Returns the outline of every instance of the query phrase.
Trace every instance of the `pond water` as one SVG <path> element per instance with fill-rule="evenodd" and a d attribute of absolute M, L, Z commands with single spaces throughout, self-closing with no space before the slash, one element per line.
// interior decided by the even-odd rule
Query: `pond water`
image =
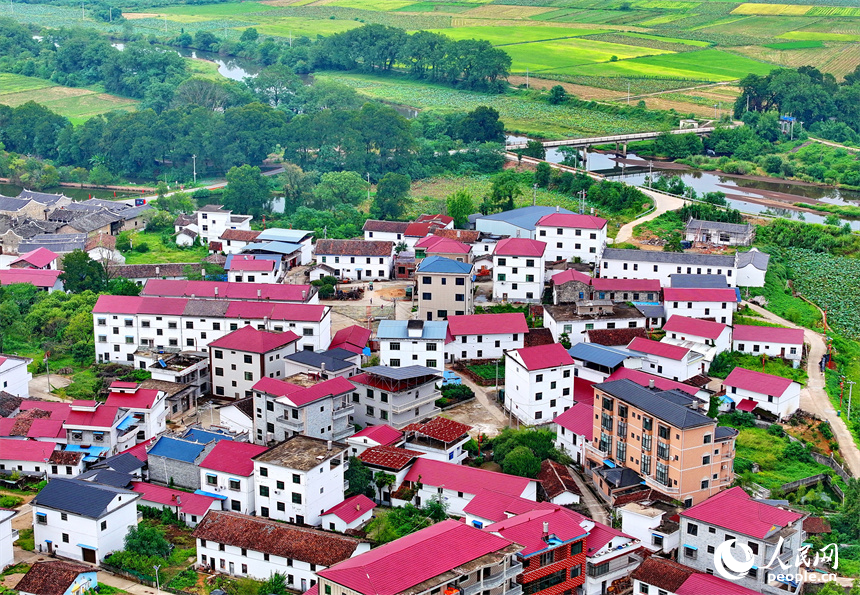
<path fill-rule="evenodd" d="M 180 48 L 164 45 L 159 45 L 159 47 L 172 51 L 185 58 L 206 60 L 218 64 L 218 73 L 226 78 L 237 81 L 242 81 L 246 78 L 256 76 L 261 69 L 251 61 L 246 59 L 230 56 L 223 56 L 217 53 L 209 52 L 186 48 Z M 122 51 L 126 48 L 124 43 L 113 43 L 112 46 Z"/>

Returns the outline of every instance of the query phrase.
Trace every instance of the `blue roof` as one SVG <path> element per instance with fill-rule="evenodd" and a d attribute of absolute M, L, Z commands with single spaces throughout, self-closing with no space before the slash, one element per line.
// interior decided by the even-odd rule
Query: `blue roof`
<path fill-rule="evenodd" d="M 161 456 L 167 458 L 186 462 L 193 463 L 202 450 L 205 448 L 205 444 L 203 444 L 162 436 L 148 452 L 148 456 Z"/>
<path fill-rule="evenodd" d="M 313 231 L 296 229 L 270 228 L 262 231 L 257 237 L 257 241 L 271 241 L 292 242 L 301 241 L 306 235 L 313 235 Z"/>
<path fill-rule="evenodd" d="M 424 272 L 439 273 L 464 274 L 470 274 L 472 270 L 472 265 L 468 263 L 456 261 L 451 259 L 439 256 L 431 256 L 422 260 L 416 271 L 420 273 Z"/>
<path fill-rule="evenodd" d="M 544 216 L 556 213 L 573 214 L 573 212 L 566 209 L 549 206 L 530 206 L 481 217 L 480 219 L 503 221 L 521 228 L 530 230 L 534 230 L 538 221 Z"/>
<path fill-rule="evenodd" d="M 572 358 L 581 360 L 610 368 L 615 368 L 631 355 L 628 352 L 598 344 L 582 342 L 572 346 L 568 351 Z"/>
<path fill-rule="evenodd" d="M 209 492 L 205 491 L 201 489 L 199 489 L 194 492 L 194 494 L 199 495 L 215 498 L 221 500 L 227 500 L 227 497 L 221 494 Z"/>
<path fill-rule="evenodd" d="M 447 321 L 415 321 L 381 320 L 377 332 L 378 339 L 408 339 L 409 337 L 407 325 L 411 322 L 415 327 L 417 322 L 423 322 L 422 332 L 419 338 L 433 340 L 444 340 L 447 335 L 447 329 L 448 325 Z"/>
<path fill-rule="evenodd" d="M 231 437 L 219 432 L 207 431 L 197 428 L 189 428 L 182 437 L 185 440 L 204 444 L 213 441 L 228 440 L 232 440 L 232 437 Z"/>
<path fill-rule="evenodd" d="M 131 427 L 136 424 L 138 420 L 132 415 L 129 415 L 121 421 L 117 427 L 117 429 L 123 431 Z"/>
<path fill-rule="evenodd" d="M 289 255 L 302 249 L 302 245 L 298 243 L 278 241 L 270 241 L 266 242 L 258 242 L 249 244 L 243 248 L 243 252 L 262 250 L 279 254 Z M 261 254 L 257 256 L 265 256 Z"/>

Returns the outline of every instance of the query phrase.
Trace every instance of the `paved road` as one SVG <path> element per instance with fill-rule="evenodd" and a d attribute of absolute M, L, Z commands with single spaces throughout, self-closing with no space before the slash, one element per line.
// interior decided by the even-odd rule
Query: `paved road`
<path fill-rule="evenodd" d="M 747 304 L 764 318 L 772 322 L 793 328 L 803 328 L 805 340 L 810 346 L 807 364 L 808 383 L 806 387 L 801 390 L 801 408 L 823 419 L 828 420 L 839 444 L 839 453 L 843 458 L 848 469 L 855 477 L 860 477 L 860 452 L 842 417 L 837 416 L 834 408 L 825 390 L 825 379 L 819 368 L 819 362 L 826 351 L 824 337 L 819 333 L 796 325 L 754 304 Z"/>
<path fill-rule="evenodd" d="M 639 187 L 640 190 L 655 201 L 655 210 L 641 217 L 636 219 L 621 227 L 614 241 L 615 243 L 619 243 L 628 241 L 632 238 L 634 227 L 640 224 L 654 219 L 667 211 L 680 209 L 684 205 L 684 201 L 678 198 L 651 191 L 645 188 Z"/>
<path fill-rule="evenodd" d="M 64 401 L 60 397 L 51 393 L 48 384 L 48 379 L 46 375 L 40 375 L 32 378 L 29 384 L 29 392 L 31 397 L 38 398 L 45 400 L 56 401 Z M 71 379 L 55 374 L 50 374 L 50 386 L 53 388 L 63 388 L 71 384 Z"/>
<path fill-rule="evenodd" d="M 610 523 L 610 517 L 603 503 L 592 491 L 590 487 L 575 469 L 571 467 L 571 474 L 580 490 L 583 504 L 588 508 L 590 517 L 594 520 L 609 525 Z"/>

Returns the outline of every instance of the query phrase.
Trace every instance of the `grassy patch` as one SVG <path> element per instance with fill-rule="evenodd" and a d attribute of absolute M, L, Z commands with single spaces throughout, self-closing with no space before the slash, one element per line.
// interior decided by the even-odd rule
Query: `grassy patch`
<path fill-rule="evenodd" d="M 608 76 L 647 76 L 694 80 L 723 81 L 738 79 L 751 73 L 765 75 L 773 69 L 773 65 L 763 63 L 741 56 L 715 49 L 707 49 L 699 51 L 643 57 L 597 65 L 586 65 L 579 69 L 579 74 L 590 74 Z"/>
<path fill-rule="evenodd" d="M 133 246 L 138 247 L 144 244 L 149 248 L 146 252 L 140 252 L 135 249 L 122 253 L 126 258 L 126 264 L 190 263 L 197 263 L 207 256 L 208 251 L 205 247 L 197 246 L 185 248 L 177 246 L 174 242 L 165 243 L 163 236 L 159 234 L 143 232 L 132 232 L 130 236 Z"/>
<path fill-rule="evenodd" d="M 527 26 L 474 26 L 445 29 L 435 31 L 456 40 L 469 39 L 477 39 L 486 40 L 493 44 L 502 46 L 548 40 L 553 40 L 608 32 L 610 30 L 604 29 L 566 27 L 555 27 L 535 25 Z"/>
<path fill-rule="evenodd" d="M 564 40 L 539 42 L 507 46 L 503 48 L 512 58 L 512 71 L 523 71 L 527 68 L 534 72 L 546 70 L 561 73 L 579 74 L 573 67 L 586 64 L 609 63 L 614 56 L 616 60 L 671 53 L 667 50 L 584 39 L 568 39 Z"/>
<path fill-rule="evenodd" d="M 836 41 L 852 42 L 860 40 L 860 35 L 840 33 L 835 33 L 812 31 L 791 31 L 778 35 L 779 38 L 785 39 L 802 41 L 807 40 Z"/>
<path fill-rule="evenodd" d="M 0 103 L 14 107 L 32 100 L 47 107 L 53 111 L 70 119 L 74 123 L 80 123 L 95 115 L 101 114 L 116 110 L 130 110 L 135 108 L 138 101 L 104 93 L 99 87 L 81 88 L 63 87 L 38 78 L 0 72 Z"/>
<path fill-rule="evenodd" d="M 22 563 L 11 566 L 2 572 L 2 576 L 7 576 L 11 574 L 25 574 L 31 568 L 31 564 Z"/>
<path fill-rule="evenodd" d="M 361 26 L 362 22 L 338 20 L 323 20 L 298 17 L 281 17 L 273 18 L 269 17 L 255 27 L 261 35 L 270 35 L 287 38 L 290 34 L 294 37 L 304 36 L 315 38 L 318 34 L 325 36 L 349 30 Z M 246 27 L 238 27 L 239 30 Z"/>
<path fill-rule="evenodd" d="M 778 50 L 786 50 L 807 49 L 824 47 L 822 40 L 801 40 L 797 41 L 781 42 L 767 44 L 763 44 L 763 47 Z"/>
<path fill-rule="evenodd" d="M 654 219 L 635 226 L 633 231 L 634 237 L 639 238 L 653 236 L 664 239 L 668 237 L 672 232 L 684 229 L 685 225 L 677 211 L 667 211 Z"/>
<path fill-rule="evenodd" d="M 764 370 L 762 364 L 762 357 L 732 351 L 720 353 L 715 359 L 709 371 L 709 375 L 718 378 L 726 378 L 733 369 L 737 367 L 759 372 L 763 372 L 795 381 L 801 384 L 806 384 L 808 377 L 804 368 L 794 368 L 783 360 L 779 358 L 765 358 Z"/>
<path fill-rule="evenodd" d="M 749 288 L 749 295 L 753 296 L 760 295 L 764 296 L 767 301 L 767 309 L 783 318 L 801 326 L 813 329 L 820 329 L 821 315 L 817 308 L 801 299 L 793 296 L 792 291 L 788 285 L 789 274 L 784 265 L 775 258 L 771 258 L 765 280 L 765 286 L 761 288 Z"/>
<path fill-rule="evenodd" d="M 712 45 L 710 42 L 697 40 L 667 37 L 656 35 L 637 33 L 628 32 L 626 33 L 621 33 L 622 36 L 638 39 L 645 39 L 673 43 L 688 45 L 699 47 L 708 47 Z"/>
<path fill-rule="evenodd" d="M 30 528 L 19 530 L 19 537 L 16 543 L 20 548 L 29 551 L 35 551 L 34 529 Z"/>
<path fill-rule="evenodd" d="M 503 361 L 497 366 L 494 364 L 484 364 L 468 366 L 468 369 L 480 377 L 485 379 L 494 380 L 497 378 L 504 379 L 505 375 L 505 369 Z"/>
<path fill-rule="evenodd" d="M 237 2 L 211 4 L 180 5 L 163 8 L 158 9 L 159 14 L 200 16 L 213 17 L 228 17 L 236 15 L 245 15 L 249 13 L 255 13 L 273 10 L 271 6 L 257 2 L 252 2 L 245 1 Z"/>

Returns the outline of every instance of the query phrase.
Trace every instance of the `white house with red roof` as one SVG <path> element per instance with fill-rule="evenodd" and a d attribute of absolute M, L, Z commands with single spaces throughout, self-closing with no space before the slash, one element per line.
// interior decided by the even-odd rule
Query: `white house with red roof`
<path fill-rule="evenodd" d="M 476 494 L 464 508 L 465 518 L 466 523 L 480 529 L 492 524 L 532 510 L 537 506 L 536 501 L 488 489 L 483 489 Z"/>
<path fill-rule="evenodd" d="M 163 279 L 148 279 L 140 295 L 146 296 L 175 297 L 210 299 L 256 301 L 318 304 L 318 293 L 313 286 L 306 284 L 272 284 L 243 282 L 239 283 L 232 283 L 224 281 L 198 281 Z"/>
<path fill-rule="evenodd" d="M 9 394 L 23 398 L 29 398 L 29 383 L 32 379 L 32 375 L 28 370 L 28 366 L 33 360 L 29 358 L 5 354 L 0 354 L 0 390 Z"/>
<path fill-rule="evenodd" d="M 372 500 L 363 494 L 359 494 L 346 499 L 323 513 L 321 517 L 321 524 L 323 528 L 332 531 L 344 532 L 349 529 L 356 529 L 361 527 L 371 520 L 373 511 L 376 505 Z"/>
<path fill-rule="evenodd" d="M 772 413 L 781 419 L 792 415 L 800 406 L 800 384 L 782 377 L 736 367 L 723 382 L 727 397 L 733 400 L 737 409 L 750 412 L 757 407 Z"/>
<path fill-rule="evenodd" d="M 461 465 L 434 460 L 419 456 L 413 461 L 403 484 L 416 490 L 415 505 L 420 506 L 434 499 L 441 499 L 446 505 L 448 515 L 462 516 L 467 505 L 482 490 L 487 489 L 530 500 L 537 500 L 537 480 Z M 397 504 L 396 498 L 393 504 Z"/>
<path fill-rule="evenodd" d="M 352 394 L 352 402 L 355 409 L 351 422 L 363 425 L 386 424 L 401 430 L 407 425 L 438 414 L 440 410 L 435 403 L 441 393 L 435 386 L 442 376 L 438 371 L 424 366 L 415 365 L 396 368 L 385 366 L 373 366 L 362 369 L 362 373 L 350 377 L 349 381 L 356 385 L 356 390 Z"/>
<path fill-rule="evenodd" d="M 10 268 L 15 269 L 27 269 L 54 270 L 58 269 L 57 262 L 59 255 L 44 247 L 40 247 L 36 249 L 21 255 L 10 263 Z"/>
<path fill-rule="evenodd" d="M 356 325 L 351 326 L 338 330 L 332 337 L 330 342 L 329 349 L 341 348 L 359 355 L 363 353 L 372 334 L 369 329 Z"/>
<path fill-rule="evenodd" d="M 127 409 L 132 416 L 138 420 L 136 443 L 147 441 L 157 436 L 166 430 L 167 406 L 167 393 L 162 390 L 144 388 L 136 382 L 129 382 L 115 381 L 110 386 L 111 391 L 104 405 Z"/>
<path fill-rule="evenodd" d="M 660 595 L 758 595 L 761 591 L 750 589 L 707 572 L 700 572 L 695 569 L 665 558 L 651 557 L 644 560 L 642 564 L 631 574 L 633 593 L 640 594 L 654 593 Z"/>
<path fill-rule="evenodd" d="M 416 258 L 419 259 L 430 256 L 438 256 L 461 262 L 470 263 L 472 258 L 470 245 L 450 238 L 433 235 L 424 236 L 414 244 L 415 254 Z"/>
<path fill-rule="evenodd" d="M 556 428 L 556 447 L 567 453 L 577 465 L 584 465 L 586 447 L 593 442 L 593 407 L 590 401 L 576 402 L 568 409 L 556 417 L 554 421 Z"/>
<path fill-rule="evenodd" d="M 526 302 L 540 303 L 543 295 L 545 280 L 544 258 L 547 244 L 542 241 L 525 238 L 507 238 L 499 241 L 493 254 L 493 301 Z"/>
<path fill-rule="evenodd" d="M 8 270 L 0 270 L 0 286 L 4 286 L 24 283 L 33 285 L 38 290 L 50 293 L 54 291 L 62 291 L 64 286 L 62 282 L 59 278 L 63 271 L 55 270 L 25 269 L 10 269 Z"/>
<path fill-rule="evenodd" d="M 732 334 L 732 350 L 757 356 L 764 355 L 783 358 L 792 361 L 794 367 L 798 367 L 802 358 L 804 339 L 804 330 L 799 328 L 789 328 L 762 326 L 735 325 Z"/>
<path fill-rule="evenodd" d="M 536 238 L 547 243 L 547 249 L 544 257 L 546 261 L 553 262 L 562 260 L 571 261 L 578 258 L 582 262 L 594 263 L 598 260 L 606 244 L 607 234 L 607 220 L 591 215 L 569 214 L 559 212 L 543 216 L 539 219 L 535 228 Z"/>
<path fill-rule="evenodd" d="M 397 446 L 403 442 L 403 433 L 386 424 L 372 425 L 357 432 L 345 440 L 349 446 L 349 456 L 358 456 L 367 449 L 379 446 Z"/>
<path fill-rule="evenodd" d="M 734 540 L 748 547 L 752 553 L 754 564 L 746 576 L 737 580 L 737 584 L 757 592 L 775 595 L 783 595 L 787 592 L 796 593 L 800 585 L 781 582 L 775 579 L 774 575 L 797 575 L 799 569 L 796 564 L 797 555 L 805 539 L 802 522 L 806 515 L 794 510 L 754 500 L 741 487 L 734 487 L 719 493 L 696 505 L 682 511 L 680 515 L 681 534 L 678 556 L 680 562 L 701 572 L 712 573 L 714 569 L 714 548 L 726 541 Z M 780 563 L 774 562 L 775 568 L 766 569 L 775 555 Z M 781 564 L 788 565 L 785 570 Z"/>
<path fill-rule="evenodd" d="M 446 357 L 449 362 L 467 359 L 497 359 L 503 357 L 505 350 L 524 348 L 525 337 L 529 331 L 524 313 L 517 313 L 457 315 L 448 315 L 448 342 L 446 346 Z"/>
<path fill-rule="evenodd" d="M 727 325 L 731 325 L 740 299 L 739 291 L 733 288 L 680 288 L 666 287 L 663 292 L 665 311 L 667 318 L 677 314 L 694 318 L 708 318 Z"/>
<path fill-rule="evenodd" d="M 712 361 L 720 353 L 731 350 L 731 341 L 732 329 L 725 324 L 702 319 L 688 317 L 675 314 L 671 316 L 664 325 L 665 336 L 661 342 L 692 349 L 703 354 L 706 361 Z"/>
<path fill-rule="evenodd" d="M 57 465 L 58 458 L 54 453 L 62 453 L 57 443 L 48 441 L 0 439 L 0 474 L 19 472 L 36 476 L 69 476 L 64 469 L 65 465 Z M 71 461 L 75 474 L 83 472 L 82 456 L 77 456 L 77 462 Z M 81 453 L 67 453 L 72 455 Z"/>
<path fill-rule="evenodd" d="M 141 495 L 138 505 L 161 509 L 166 509 L 178 514 L 179 520 L 183 521 L 188 527 L 195 527 L 210 510 L 221 510 L 221 500 L 213 497 L 174 489 L 149 483 L 137 481 L 132 483 L 132 490 Z"/>
<path fill-rule="evenodd" d="M 469 432 L 473 427 L 453 420 L 438 416 L 424 422 L 411 423 L 402 429 L 405 434 L 405 441 L 404 448 L 411 449 L 422 453 L 427 458 L 460 464 L 464 461 L 468 454 L 463 447 L 470 439 Z"/>
<path fill-rule="evenodd" d="M 209 343 L 208 349 L 210 357 L 210 375 L 214 394 L 230 398 L 239 399 L 253 396 L 253 386 L 262 378 L 282 378 L 285 374 L 285 357 L 295 353 L 299 337 L 292 331 L 276 333 L 256 329 L 251 326 L 245 326 Z"/>
<path fill-rule="evenodd" d="M 253 442 L 260 444 L 283 441 L 297 433 L 326 440 L 343 440 L 354 432 L 350 419 L 355 410 L 351 397 L 357 386 L 344 377 L 336 377 L 322 381 L 304 374 L 296 374 L 283 380 L 267 377 L 261 379 L 253 385 L 254 419 Z"/>
<path fill-rule="evenodd" d="M 249 443 L 226 440 L 220 440 L 200 464 L 200 484 L 203 491 L 217 494 L 226 498 L 220 501 L 223 509 L 244 514 L 254 514 L 256 509 L 254 495 L 254 468 L 253 457 L 266 451 L 267 447 Z"/>
<path fill-rule="evenodd" d="M 393 446 L 377 446 L 368 449 L 361 453 L 358 457 L 365 466 L 369 468 L 374 475 L 379 472 L 395 476 L 394 484 L 380 488 L 374 486 L 375 498 L 388 505 L 402 505 L 406 502 L 396 502 L 403 499 L 395 493 L 403 484 L 413 462 L 423 454 L 417 451 Z"/>
<path fill-rule="evenodd" d="M 641 367 L 642 371 L 678 381 L 684 381 L 696 375 L 705 373 L 707 369 L 707 363 L 703 354 L 689 348 L 639 337 L 637 337 L 628 345 L 627 349 L 640 355 L 640 360 L 629 359 L 624 362 L 627 367 Z"/>
<path fill-rule="evenodd" d="M 74 448 L 88 450 L 95 456 L 104 455 L 109 456 L 126 450 L 136 445 L 139 422 L 127 409 L 96 402 L 92 400 L 76 400 L 71 402 L 68 415 L 62 424 L 67 436 L 67 450 Z"/>
<path fill-rule="evenodd" d="M 537 425 L 549 423 L 573 405 L 573 396 L 574 360 L 559 342 L 509 351 L 505 353 L 505 407 L 522 423 L 528 425 Z"/>
<path fill-rule="evenodd" d="M 244 283 L 242 282 L 269 284 L 277 284 L 281 282 L 284 272 L 281 266 L 281 263 L 272 259 L 258 259 L 253 255 L 243 255 L 235 255 L 227 264 L 228 282 L 235 283 Z"/>

